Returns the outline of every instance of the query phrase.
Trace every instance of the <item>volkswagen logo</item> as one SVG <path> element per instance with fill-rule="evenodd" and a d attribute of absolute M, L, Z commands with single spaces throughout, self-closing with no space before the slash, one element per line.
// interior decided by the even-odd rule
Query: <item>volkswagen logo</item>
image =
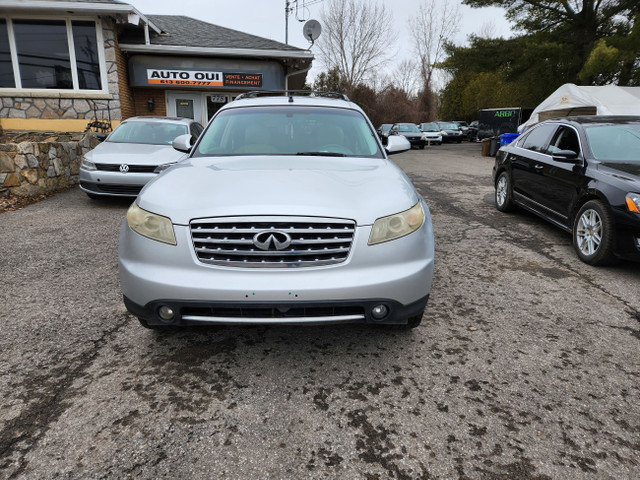
<path fill-rule="evenodd" d="M 291 237 L 286 233 L 275 230 L 268 230 L 257 233 L 253 238 L 253 242 L 256 247 L 262 250 L 268 251 L 269 250 L 274 251 L 272 250 L 280 251 L 285 249 L 291 245 L 292 241 Z"/>
<path fill-rule="evenodd" d="M 121 166 L 120 164 L 119 170 L 123 173 L 127 173 L 129 170 L 129 166 L 126 164 L 122 164 Z"/>

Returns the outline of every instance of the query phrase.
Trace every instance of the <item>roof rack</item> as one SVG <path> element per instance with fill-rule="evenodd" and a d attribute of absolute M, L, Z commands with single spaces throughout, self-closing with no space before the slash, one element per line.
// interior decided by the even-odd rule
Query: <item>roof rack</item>
<path fill-rule="evenodd" d="M 252 91 L 240 94 L 236 98 L 236 100 L 242 99 L 255 98 L 262 96 L 288 96 L 290 97 L 295 96 L 324 97 L 336 98 L 349 102 L 349 98 L 344 94 L 336 92 L 305 90 L 265 90 L 263 91 Z"/>

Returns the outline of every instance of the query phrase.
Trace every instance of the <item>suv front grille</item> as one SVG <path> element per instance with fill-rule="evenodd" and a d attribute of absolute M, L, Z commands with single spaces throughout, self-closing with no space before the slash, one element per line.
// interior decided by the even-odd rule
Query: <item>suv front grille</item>
<path fill-rule="evenodd" d="M 265 217 L 239 218 L 194 219 L 190 225 L 191 234 L 196 254 L 200 262 L 211 264 L 250 268 L 278 268 L 307 267 L 336 264 L 345 261 L 349 254 L 355 231 L 355 223 L 349 220 L 290 217 Z"/>

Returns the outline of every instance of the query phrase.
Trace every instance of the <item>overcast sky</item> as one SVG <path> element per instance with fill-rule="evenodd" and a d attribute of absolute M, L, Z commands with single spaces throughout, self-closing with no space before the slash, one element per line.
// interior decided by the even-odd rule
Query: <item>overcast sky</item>
<path fill-rule="evenodd" d="M 242 31 L 285 43 L 285 0 L 122 0 L 134 6 L 144 14 L 184 15 L 225 27 Z M 494 7 L 475 9 L 462 5 L 460 0 L 461 28 L 455 40 L 456 44 L 465 44 L 469 34 L 491 31 L 493 37 L 507 37 L 511 35 L 509 23 L 504 19 L 504 10 Z M 410 58 L 412 45 L 408 32 L 408 20 L 420 5 L 421 0 L 381 0 L 392 13 L 399 39 L 398 46 L 398 59 Z M 306 49 L 310 44 L 302 35 L 303 22 L 297 21 L 295 12 L 289 16 L 289 44 Z M 303 10 L 299 8 L 299 15 L 302 20 L 315 19 L 319 20 L 323 5 L 327 0 L 298 0 L 298 5 L 312 4 Z M 316 58 L 311 75 L 319 73 L 320 63 Z"/>

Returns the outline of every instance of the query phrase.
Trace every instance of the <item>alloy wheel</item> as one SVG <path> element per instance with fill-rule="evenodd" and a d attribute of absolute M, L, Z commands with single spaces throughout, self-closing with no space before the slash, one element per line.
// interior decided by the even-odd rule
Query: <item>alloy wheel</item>
<path fill-rule="evenodd" d="M 576 234 L 577 246 L 584 255 L 591 256 L 597 251 L 602 241 L 602 228 L 603 230 L 602 220 L 599 214 L 594 209 L 588 209 L 583 212 L 578 221 Z"/>

